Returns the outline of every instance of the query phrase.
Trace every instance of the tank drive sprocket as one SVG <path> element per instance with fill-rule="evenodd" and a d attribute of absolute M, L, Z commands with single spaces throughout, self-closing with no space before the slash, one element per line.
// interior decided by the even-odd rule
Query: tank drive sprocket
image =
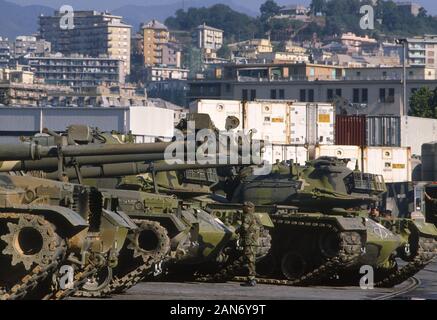
<path fill-rule="evenodd" d="M 28 299 L 41 299 L 52 293 L 53 287 L 52 277 L 55 273 L 60 263 L 64 259 L 66 252 L 66 242 L 57 232 L 55 226 L 48 221 L 42 216 L 30 214 L 16 213 L 0 213 L 0 222 L 3 235 L 0 238 L 3 246 L 1 264 L 7 279 L 2 279 L 0 300 Z"/>
<path fill-rule="evenodd" d="M 122 250 L 120 254 L 119 265 L 113 270 L 106 272 L 103 278 L 103 284 L 87 290 L 78 291 L 74 296 L 87 297 L 103 297 L 124 292 L 141 281 L 153 270 L 153 266 L 160 263 L 166 256 L 170 249 L 170 239 L 166 229 L 157 222 L 153 221 L 136 219 L 134 222 L 140 227 L 128 236 L 128 242 Z M 93 276 L 99 276 L 100 272 Z"/>
<path fill-rule="evenodd" d="M 43 218 L 38 216 L 26 215 L 19 218 L 18 223 L 7 222 L 9 233 L 0 237 L 7 245 L 2 253 L 12 256 L 11 266 L 22 263 L 26 270 L 30 270 L 33 264 L 44 266 L 48 265 L 52 261 L 56 260 L 59 254 L 58 246 L 61 240 L 56 234 L 54 227 L 48 221 Z"/>

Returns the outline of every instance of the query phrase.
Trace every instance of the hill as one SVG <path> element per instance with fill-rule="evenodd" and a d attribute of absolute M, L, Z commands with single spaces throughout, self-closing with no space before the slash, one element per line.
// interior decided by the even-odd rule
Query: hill
<path fill-rule="evenodd" d="M 53 13 L 54 9 L 46 6 L 35 5 L 21 6 L 4 0 L 0 0 L 0 36 L 14 38 L 19 35 L 27 35 L 36 33 L 38 29 L 38 16 L 41 14 L 47 15 Z"/>

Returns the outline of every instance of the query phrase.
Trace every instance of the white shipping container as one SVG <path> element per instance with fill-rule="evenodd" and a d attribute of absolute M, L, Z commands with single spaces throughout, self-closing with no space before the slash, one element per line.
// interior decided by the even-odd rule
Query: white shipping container
<path fill-rule="evenodd" d="M 320 146 L 316 148 L 316 158 L 322 156 L 330 156 L 342 159 L 348 159 L 352 160 L 348 163 L 348 167 L 353 170 L 355 169 L 357 162 L 359 169 L 367 173 L 379 174 L 383 176 L 386 183 L 407 182 L 412 180 L 411 149 L 408 147 L 366 147 L 361 150 L 361 148 L 357 146 L 343 146 L 334 145 L 330 146 Z"/>
<path fill-rule="evenodd" d="M 236 117 L 240 120 L 240 124 L 237 130 L 241 130 L 243 127 L 242 120 L 243 116 L 243 112 L 242 103 L 237 100 L 213 100 L 203 99 L 201 100 L 193 101 L 188 108 L 191 113 L 205 113 L 210 115 L 211 119 L 216 127 L 220 130 L 225 130 L 226 119 L 228 116 L 232 116 Z"/>
<path fill-rule="evenodd" d="M 256 133 L 252 136 L 256 139 L 266 140 L 273 144 L 289 144 L 289 128 L 288 121 L 289 103 L 283 102 L 278 103 L 272 102 L 255 101 L 253 102 L 247 102 L 244 106 L 244 129 L 248 130 L 252 129 L 256 129 Z"/>
<path fill-rule="evenodd" d="M 333 106 L 331 104 L 321 103 L 307 103 L 295 102 L 289 107 L 290 139 L 289 143 L 294 144 L 310 144 L 317 145 L 315 144 L 332 145 L 334 142 L 334 120 L 335 118 Z"/>
<path fill-rule="evenodd" d="M 364 155 L 364 172 L 382 174 L 386 183 L 403 182 L 412 181 L 411 154 L 411 149 L 408 147 L 368 147 L 363 149 Z"/>
<path fill-rule="evenodd" d="M 351 170 L 355 169 L 357 161 L 360 169 L 361 167 L 361 151 L 360 147 L 356 146 L 351 146 L 347 145 L 343 146 L 339 145 L 330 145 L 328 146 L 320 146 L 316 148 L 316 159 L 322 156 L 335 157 L 342 159 L 350 159 L 347 165 Z"/>
<path fill-rule="evenodd" d="M 202 99 L 190 103 L 190 112 L 197 113 L 205 113 L 209 114 L 216 127 L 221 130 L 225 130 L 225 124 L 227 116 L 236 116 L 240 121 L 240 126 L 236 129 L 240 130 L 243 129 L 248 130 L 255 129 L 254 138 L 267 140 L 274 144 L 295 145 L 303 145 L 307 143 L 329 145 L 334 143 L 334 124 L 335 118 L 333 104 L 323 103 L 304 103 L 291 101 L 259 100 L 245 102 L 244 106 L 239 100 L 212 100 Z"/>
<path fill-rule="evenodd" d="M 278 145 L 272 145 L 265 148 L 265 153 L 264 151 L 263 159 L 268 162 L 273 163 L 284 161 L 292 160 L 296 163 L 301 164 L 299 165 L 304 165 L 308 158 L 308 153 L 307 149 L 303 146 Z"/>

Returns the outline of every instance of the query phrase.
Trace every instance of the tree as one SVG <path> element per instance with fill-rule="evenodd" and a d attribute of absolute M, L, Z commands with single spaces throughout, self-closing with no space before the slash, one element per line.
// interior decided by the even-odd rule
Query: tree
<path fill-rule="evenodd" d="M 217 51 L 217 55 L 222 58 L 226 59 L 230 59 L 232 55 L 232 53 L 228 45 L 226 44 L 225 44 Z"/>
<path fill-rule="evenodd" d="M 281 7 L 273 0 L 268 0 L 260 6 L 260 12 L 261 14 L 260 18 L 263 23 L 267 21 L 271 17 L 279 14 Z"/>
<path fill-rule="evenodd" d="M 249 16 L 243 13 L 238 12 L 223 4 L 217 4 L 210 7 L 194 8 L 190 8 L 186 11 L 181 9 L 175 12 L 175 16 L 170 17 L 165 20 L 165 23 L 170 29 L 175 30 L 191 31 L 201 24 L 206 23 L 210 26 L 223 30 L 227 38 L 233 37 L 238 41 L 250 39 L 255 35 L 259 35 L 259 23 L 258 19 Z"/>
<path fill-rule="evenodd" d="M 320 12 L 323 13 L 325 12 L 326 8 L 326 1 L 324 0 L 312 0 L 311 4 L 310 5 L 310 9 L 312 13 L 313 14 L 315 15 Z"/>
<path fill-rule="evenodd" d="M 422 87 L 414 93 L 410 99 L 410 108 L 409 115 L 413 116 L 429 118 L 436 118 L 437 116 L 436 112 L 437 102 L 437 89 L 432 91 L 427 87 Z"/>

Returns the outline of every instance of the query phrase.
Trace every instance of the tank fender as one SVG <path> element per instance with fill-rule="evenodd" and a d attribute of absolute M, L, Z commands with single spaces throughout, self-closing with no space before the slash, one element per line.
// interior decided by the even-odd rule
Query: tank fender
<path fill-rule="evenodd" d="M 264 212 L 256 212 L 256 216 L 257 215 L 260 222 L 263 227 L 272 228 L 274 228 L 274 224 L 268 213 Z"/>
<path fill-rule="evenodd" d="M 65 232 L 67 236 L 71 236 L 76 234 L 85 229 L 89 226 L 87 222 L 84 218 L 74 211 L 68 208 L 59 206 L 35 205 L 17 205 L 10 207 L 9 211 L 27 212 L 42 215 L 57 226 L 61 225 L 63 232 Z"/>
<path fill-rule="evenodd" d="M 434 224 L 428 223 L 423 220 L 410 220 L 410 225 L 418 232 L 420 236 L 430 237 L 434 237 L 437 238 L 437 228 Z"/>
<path fill-rule="evenodd" d="M 115 226 L 126 228 L 130 230 L 134 230 L 138 228 L 136 224 L 123 212 L 114 212 L 103 208 L 102 213 L 103 215 L 107 220 L 109 222 Z"/>
<path fill-rule="evenodd" d="M 335 221 L 336 220 L 338 225 L 341 229 L 343 231 L 361 231 L 366 232 L 366 227 L 362 219 L 355 218 L 339 217 L 335 217 Z"/>

